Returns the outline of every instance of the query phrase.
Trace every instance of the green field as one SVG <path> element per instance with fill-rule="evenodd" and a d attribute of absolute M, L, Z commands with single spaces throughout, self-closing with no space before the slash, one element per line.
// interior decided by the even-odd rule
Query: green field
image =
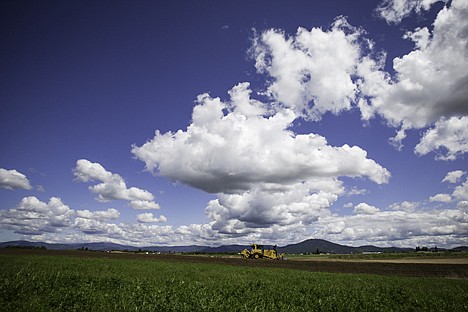
<path fill-rule="evenodd" d="M 270 311 L 468 311 L 468 281 L 464 279 L 424 278 L 347 274 L 322 273 L 270 268 L 232 266 L 207 263 L 170 262 L 150 259 L 93 258 L 58 255 L 10 254 L 0 254 L 0 310 L 5 311 Z"/>

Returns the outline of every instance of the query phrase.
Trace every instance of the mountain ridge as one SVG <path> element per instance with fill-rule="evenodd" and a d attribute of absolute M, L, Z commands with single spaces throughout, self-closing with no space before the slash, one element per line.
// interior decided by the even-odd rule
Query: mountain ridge
<path fill-rule="evenodd" d="M 100 251 L 108 251 L 112 250 L 127 251 L 137 251 L 142 250 L 155 252 L 174 253 L 234 253 L 239 252 L 245 248 L 249 248 L 250 246 L 237 244 L 227 245 L 223 245 L 216 247 L 194 245 L 180 246 L 152 246 L 138 247 L 113 243 L 100 242 L 90 243 L 69 243 L 71 244 L 57 243 L 31 242 L 24 240 L 16 240 L 18 241 L 0 242 L 0 248 L 14 247 L 21 248 L 46 248 L 52 250 L 71 250 L 82 249 Z M 379 247 L 371 245 L 367 245 L 355 247 L 335 243 L 321 239 L 309 239 L 298 243 L 291 244 L 281 247 L 277 247 L 277 250 L 282 253 L 296 254 L 307 253 L 318 253 L 345 254 L 369 252 L 406 252 L 413 251 L 415 248 L 385 247 Z M 468 251 L 468 246 L 460 246 L 447 250 L 460 251 Z M 267 249 L 273 245 L 265 245 Z M 440 247 L 439 250 L 446 250 Z"/>

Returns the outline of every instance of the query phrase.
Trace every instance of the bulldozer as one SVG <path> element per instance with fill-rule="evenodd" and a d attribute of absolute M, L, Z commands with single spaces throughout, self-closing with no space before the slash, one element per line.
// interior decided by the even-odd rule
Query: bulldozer
<path fill-rule="evenodd" d="M 271 249 L 266 249 L 261 245 L 257 244 L 253 244 L 251 245 L 251 249 L 250 251 L 246 249 L 242 250 L 240 253 L 243 258 L 248 259 L 256 259 L 265 258 L 269 259 L 278 260 L 283 259 L 284 255 L 285 254 L 278 254 L 276 245 Z"/>

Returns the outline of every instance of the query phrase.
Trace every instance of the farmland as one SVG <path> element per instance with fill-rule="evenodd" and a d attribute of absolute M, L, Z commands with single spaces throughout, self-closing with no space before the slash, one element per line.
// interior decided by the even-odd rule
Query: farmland
<path fill-rule="evenodd" d="M 271 309 L 279 311 L 350 311 L 357 310 L 386 311 L 468 311 L 468 264 L 373 263 L 361 261 L 334 261 L 330 259 L 309 261 L 252 261 L 234 258 L 191 256 L 118 254 L 96 252 L 25 250 L 4 250 L 0 251 L 0 311 L 107 311 L 112 310 L 139 311 L 263 311 Z"/>

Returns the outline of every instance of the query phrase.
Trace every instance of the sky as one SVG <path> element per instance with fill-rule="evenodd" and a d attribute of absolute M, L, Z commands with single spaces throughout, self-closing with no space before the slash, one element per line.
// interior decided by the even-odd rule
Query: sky
<path fill-rule="evenodd" d="M 0 242 L 20 239 L 53 243 L 111 242 L 139 246 L 162 245 L 216 245 L 257 243 L 285 245 L 313 238 L 351 245 L 453 247 L 468 244 L 468 0 L 257 1 L 232 2 L 212 1 L 6 1 L 0 2 Z"/>

